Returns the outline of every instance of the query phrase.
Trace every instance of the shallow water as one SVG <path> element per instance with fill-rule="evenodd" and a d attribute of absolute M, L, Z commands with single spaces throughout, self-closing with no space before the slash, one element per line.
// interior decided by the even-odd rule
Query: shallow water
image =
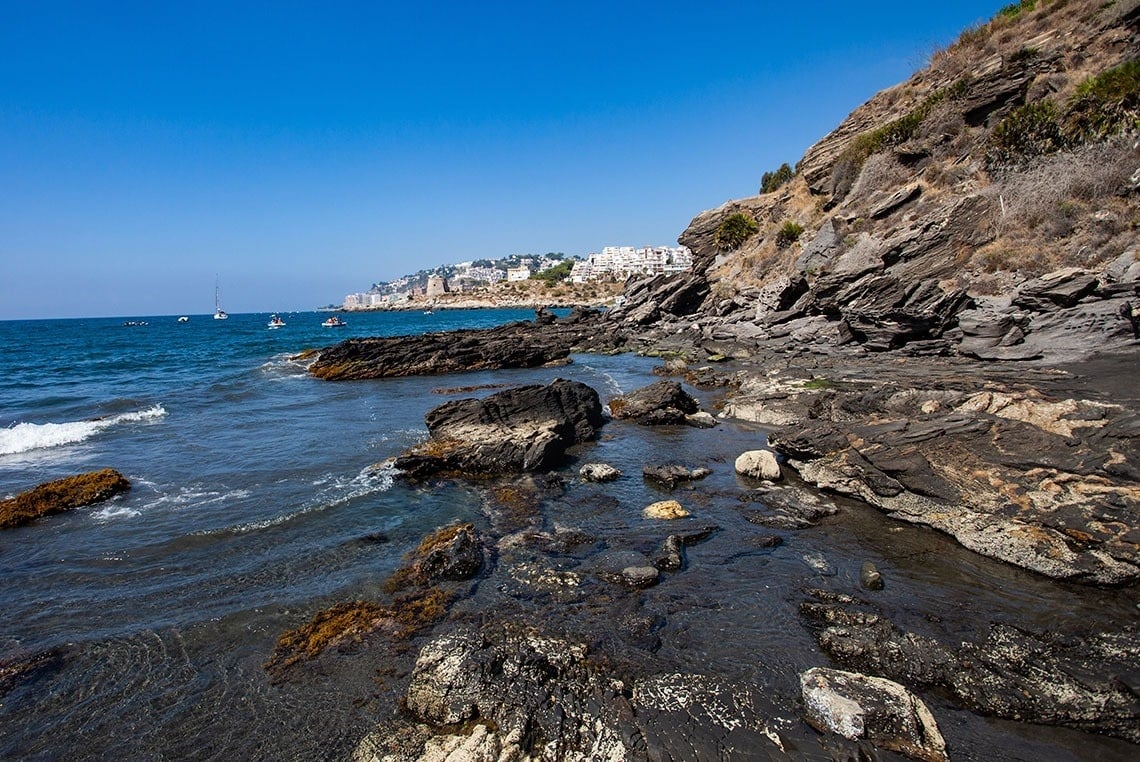
<path fill-rule="evenodd" d="M 828 662 L 797 614 L 810 586 L 871 597 L 898 626 L 951 641 L 981 639 L 992 621 L 1066 632 L 1136 620 L 1135 602 L 1128 591 L 1101 591 L 1058 584 L 967 552 L 933 531 L 897 523 L 853 502 L 815 528 L 793 531 L 763 529 L 746 521 L 752 487 L 731 472 L 735 455 L 763 444 L 764 431 L 746 426 L 640 428 L 614 420 L 599 441 L 577 452 L 578 461 L 606 461 L 626 473 L 612 485 L 581 484 L 568 464 L 563 482 L 522 526 L 504 527 L 482 484 L 406 485 L 376 465 L 426 436 L 423 414 L 452 396 L 434 392 L 460 386 L 536 383 L 567 376 L 592 385 L 604 399 L 650 382 L 655 361 L 631 356 L 580 356 L 564 368 L 344 383 L 311 380 L 293 354 L 354 335 L 397 334 L 526 319 L 530 312 L 351 314 L 346 329 L 321 329 L 322 314 L 285 314 L 286 329 L 266 330 L 267 315 L 232 316 L 230 320 L 147 318 L 148 326 L 124 327 L 121 320 L 0 322 L 5 353 L 0 370 L 0 491 L 3 497 L 55 477 L 106 466 L 121 470 L 135 486 L 119 499 L 0 533 L 0 599 L 6 615 L 0 629 L 0 660 L 21 659 L 54 648 L 62 657 L 0 696 L 0 758 L 343 759 L 378 718 L 389 716 L 417 641 L 398 659 L 388 651 L 354 646 L 311 663 L 288 680 L 273 683 L 262 667 L 278 635 L 334 601 L 383 598 L 382 583 L 423 534 L 454 520 L 473 521 L 498 540 L 495 568 L 453 612 L 474 619 L 489 611 L 534 622 L 640 659 L 630 670 L 716 674 L 763 694 L 796 748 L 809 757 L 813 737 L 797 721 L 798 672 Z M 1135 746 L 1086 734 L 981 718 L 927 694 L 955 759 L 1127 759 Z M 641 517 L 644 504 L 675 496 L 693 512 L 681 525 L 720 527 L 708 541 L 686 549 L 686 568 L 640 594 L 613 593 L 590 575 L 599 555 L 612 550 L 650 551 L 669 529 Z M 581 573 L 581 592 L 559 601 L 513 584 L 510 570 L 531 561 Z M 713 476 L 669 495 L 639 477 L 645 463 L 708 465 Z M 659 617 L 658 651 L 631 651 L 620 645 L 620 617 L 635 611 Z M 592 539 L 553 556 L 535 551 L 525 535 L 574 528 Z M 859 592 L 859 565 L 875 561 L 888 583 L 884 592 Z M 782 546 L 760 549 L 748 541 L 764 533 L 782 536 Z"/>

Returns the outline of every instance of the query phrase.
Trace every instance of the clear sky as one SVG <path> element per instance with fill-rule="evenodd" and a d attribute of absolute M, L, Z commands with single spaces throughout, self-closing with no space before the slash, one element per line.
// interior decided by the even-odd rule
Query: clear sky
<path fill-rule="evenodd" d="M 1002 1 L 890 2 L 543 2 L 336 2 L 161 2 L 6 2 L 0 35 L 0 318 L 200 314 L 212 311 L 215 273 L 230 313 L 310 309 L 421 268 L 476 258 L 554 251 L 583 255 L 607 245 L 671 245 L 696 213 L 757 192 L 762 173 L 790 163 L 875 92 L 905 79 L 967 26 L 994 15 Z"/>

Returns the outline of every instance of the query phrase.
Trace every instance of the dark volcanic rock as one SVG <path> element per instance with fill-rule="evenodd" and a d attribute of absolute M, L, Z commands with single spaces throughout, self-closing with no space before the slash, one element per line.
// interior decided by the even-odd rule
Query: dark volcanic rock
<path fill-rule="evenodd" d="M 309 370 L 314 376 L 329 380 L 345 380 L 439 374 L 475 370 L 538 367 L 567 361 L 570 351 L 576 347 L 611 350 L 621 346 L 625 339 L 619 331 L 598 331 L 596 325 L 600 318 L 596 313 L 578 312 L 566 320 L 552 323 L 541 313 L 536 323 L 519 322 L 487 329 L 469 329 L 408 336 L 351 339 L 321 350 Z"/>
<path fill-rule="evenodd" d="M 684 390 L 681 384 L 677 382 L 662 380 L 610 401 L 609 406 L 612 414 L 616 419 L 630 420 L 643 425 L 686 424 L 686 415 L 697 412 L 699 406 L 696 400 Z"/>
<path fill-rule="evenodd" d="M 764 699 L 748 688 L 711 676 L 673 672 L 634 680 L 605 671 L 604 660 L 595 659 L 585 645 L 531 628 L 463 629 L 435 638 L 420 650 L 406 694 L 407 719 L 400 718 L 381 725 L 358 745 L 354 758 L 363 762 L 377 762 L 382 759 L 577 760 L 726 759 L 746 750 L 761 760 L 784 754 L 775 723 L 764 714 Z M 654 640 L 653 631 L 660 624 L 648 616 L 638 622 L 622 621 L 636 638 Z"/>
<path fill-rule="evenodd" d="M 506 390 L 482 399 L 469 399 L 450 401 L 430 411 L 426 417 L 431 439 L 394 460 L 396 468 L 412 478 L 421 478 L 440 472 L 479 476 L 483 475 L 545 470 L 555 467 L 569 446 L 595 439 L 604 420 L 598 395 L 593 389 L 579 382 L 557 379 L 548 386 L 535 385 Z"/>
<path fill-rule="evenodd" d="M 939 686 L 950 691 L 964 707 L 984 714 L 1050 725 L 1063 725 L 1140 742 L 1140 696 L 1128 682 L 1127 675 L 1135 675 L 1140 665 L 1140 641 L 1133 630 L 1095 633 L 1071 639 L 1035 634 L 1004 624 L 992 623 L 988 637 L 980 643 L 944 644 L 934 639 L 902 631 L 878 614 L 857 609 L 850 599 L 837 602 L 804 603 L 800 610 L 819 629 L 818 640 L 825 651 L 844 666 L 881 675 L 912 685 Z M 827 594 L 817 596 L 826 601 Z"/>
<path fill-rule="evenodd" d="M 0 528 L 16 527 L 33 521 L 38 518 L 67 511 L 108 499 L 131 488 L 130 482 L 120 473 L 112 469 L 102 469 L 41 484 L 32 489 L 0 502 Z"/>

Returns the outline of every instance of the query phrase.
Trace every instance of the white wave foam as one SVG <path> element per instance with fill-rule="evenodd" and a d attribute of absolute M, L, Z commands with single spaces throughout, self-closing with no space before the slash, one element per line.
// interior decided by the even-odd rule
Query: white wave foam
<path fill-rule="evenodd" d="M 105 523 L 114 519 L 123 518 L 132 518 L 137 516 L 141 513 L 138 509 L 125 506 L 112 504 L 93 513 L 92 516 L 97 521 Z"/>
<path fill-rule="evenodd" d="M 351 478 L 329 476 L 322 481 L 331 482 L 330 488 L 323 490 L 317 499 L 306 504 L 296 511 L 231 527 L 227 530 L 237 534 L 242 534 L 278 526 L 303 515 L 336 507 L 360 497 L 389 490 L 394 485 L 396 470 L 390 461 L 380 464 L 367 466 Z"/>
<path fill-rule="evenodd" d="M 121 424 L 156 419 L 165 415 L 166 411 L 160 404 L 144 410 L 131 412 L 105 418 L 61 423 L 49 423 L 39 424 L 20 422 L 0 431 L 0 456 L 26 452 L 30 450 L 49 448 L 80 443 L 111 427 Z"/>

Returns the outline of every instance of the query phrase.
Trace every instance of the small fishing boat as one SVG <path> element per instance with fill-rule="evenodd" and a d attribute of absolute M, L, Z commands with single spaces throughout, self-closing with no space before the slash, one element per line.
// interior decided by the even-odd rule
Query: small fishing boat
<path fill-rule="evenodd" d="M 348 324 L 339 317 L 340 316 L 334 315 L 321 322 L 323 327 L 343 327 Z"/>
<path fill-rule="evenodd" d="M 273 314 L 270 320 L 267 325 L 268 328 L 273 329 L 283 327 L 287 324 L 276 314 Z"/>

